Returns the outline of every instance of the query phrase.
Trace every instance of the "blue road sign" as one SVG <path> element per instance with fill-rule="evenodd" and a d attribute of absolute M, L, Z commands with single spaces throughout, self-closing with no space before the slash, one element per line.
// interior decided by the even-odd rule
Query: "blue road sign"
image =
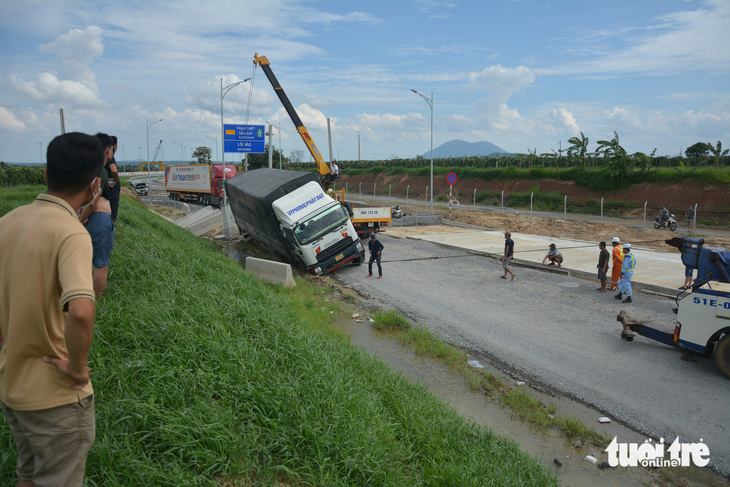
<path fill-rule="evenodd" d="M 455 184 L 457 180 L 457 176 L 454 172 L 450 172 L 447 176 L 447 182 L 451 185 Z"/>
<path fill-rule="evenodd" d="M 223 144 L 225 153 L 265 153 L 265 125 L 246 125 L 224 124 L 224 133 Z"/>

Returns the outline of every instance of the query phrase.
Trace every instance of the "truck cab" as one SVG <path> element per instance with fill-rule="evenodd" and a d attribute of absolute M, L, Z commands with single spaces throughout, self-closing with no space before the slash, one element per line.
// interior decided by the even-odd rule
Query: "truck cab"
<path fill-rule="evenodd" d="M 315 182 L 310 182 L 273 202 L 272 206 L 279 222 L 283 237 L 288 244 L 291 257 L 310 270 L 313 274 L 320 275 L 326 274 L 349 262 L 361 263 L 364 249 L 346 210 L 336 201 L 324 193 L 320 185 Z"/>

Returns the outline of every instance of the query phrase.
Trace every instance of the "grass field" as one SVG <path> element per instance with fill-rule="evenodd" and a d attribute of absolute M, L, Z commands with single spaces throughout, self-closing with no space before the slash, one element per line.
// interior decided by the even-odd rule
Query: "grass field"
<path fill-rule="evenodd" d="M 212 243 L 196 238 L 123 196 L 121 202 L 108 288 L 98 307 L 90 364 L 96 397 L 97 438 L 87 462 L 87 485 L 280 485 L 537 486 L 558 485 L 558 480 L 512 441 L 464 420 L 420 385 L 412 383 L 349 343 L 348 338 L 324 325 L 340 305 L 323 299 L 327 291 L 299 279 L 296 292 L 257 281 L 221 253 Z M 4 420 L 0 423 L 0 484 L 14 485 L 15 444 Z M 32 200 L 42 187 L 21 187 L 0 191 L 0 214 Z"/>

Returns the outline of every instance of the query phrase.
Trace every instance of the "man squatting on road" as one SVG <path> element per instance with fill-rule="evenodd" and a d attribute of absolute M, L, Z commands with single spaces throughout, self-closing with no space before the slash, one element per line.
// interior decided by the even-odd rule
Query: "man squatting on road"
<path fill-rule="evenodd" d="M 79 218 L 84 223 L 93 243 L 93 268 L 94 289 L 97 296 L 103 293 L 107 283 L 108 267 L 110 263 L 110 258 L 114 243 L 115 227 L 112 217 L 112 211 L 110 201 L 110 190 L 106 181 L 102 181 L 102 194 L 83 210 Z M 96 137 L 101 142 L 104 152 L 104 162 L 105 166 L 109 164 L 113 157 L 113 142 L 111 137 L 106 134 L 97 133 Z"/>
<path fill-rule="evenodd" d="M 624 254 L 624 259 L 622 265 L 621 277 L 618 286 L 618 294 L 614 297 L 621 301 L 623 293 L 627 296 L 623 303 L 632 303 L 632 289 L 631 280 L 634 274 L 634 270 L 636 263 L 635 257 L 631 252 L 631 245 L 628 243 L 623 244 Z"/>
<path fill-rule="evenodd" d="M 514 273 L 509 269 L 509 262 L 513 259 L 514 247 L 514 242 L 511 238 L 511 232 L 508 231 L 504 232 L 505 240 L 505 249 L 502 263 L 504 270 L 504 275 L 499 277 L 506 279 L 507 273 L 511 273 L 511 281 L 516 277 Z"/>
<path fill-rule="evenodd" d="M 563 257 L 561 251 L 557 249 L 555 243 L 550 243 L 549 250 L 547 254 L 544 258 L 542 262 L 544 264 L 546 260 L 551 260 L 549 265 L 553 265 L 557 264 L 560 268 L 563 261 Z"/>
<path fill-rule="evenodd" d="M 94 407 L 93 392 L 87 360 L 93 333 L 95 314 L 95 296 L 92 275 L 92 244 L 90 236 L 77 217 L 78 209 L 92 202 L 100 191 L 100 172 L 104 164 L 104 151 L 98 138 L 75 132 L 55 137 L 47 146 L 47 193 L 39 195 L 33 203 L 17 208 L 0 218 L 0 377 L 0 395 L 4 416 L 15 439 L 18 453 L 16 470 L 19 486 L 82 486 L 87 453 L 95 438 Z"/>
<path fill-rule="evenodd" d="M 612 281 L 611 290 L 618 290 L 618 283 L 620 279 L 621 275 L 622 262 L 624 257 L 622 249 L 620 244 L 620 240 L 617 236 L 612 239 Z"/>
<path fill-rule="evenodd" d="M 370 236 L 370 242 L 368 243 L 370 255 L 368 266 L 369 274 L 365 277 L 372 277 L 372 263 L 376 261 L 379 273 L 378 279 L 382 279 L 381 255 L 384 248 L 383 244 L 378 240 L 374 231 Z"/>

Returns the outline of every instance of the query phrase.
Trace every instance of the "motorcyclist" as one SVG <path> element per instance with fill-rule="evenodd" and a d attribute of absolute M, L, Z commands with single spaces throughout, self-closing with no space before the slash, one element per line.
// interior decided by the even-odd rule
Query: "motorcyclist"
<path fill-rule="evenodd" d="M 662 224 L 664 225 L 669 218 L 669 211 L 663 206 L 662 205 L 660 211 L 659 215 L 661 219 Z"/>

